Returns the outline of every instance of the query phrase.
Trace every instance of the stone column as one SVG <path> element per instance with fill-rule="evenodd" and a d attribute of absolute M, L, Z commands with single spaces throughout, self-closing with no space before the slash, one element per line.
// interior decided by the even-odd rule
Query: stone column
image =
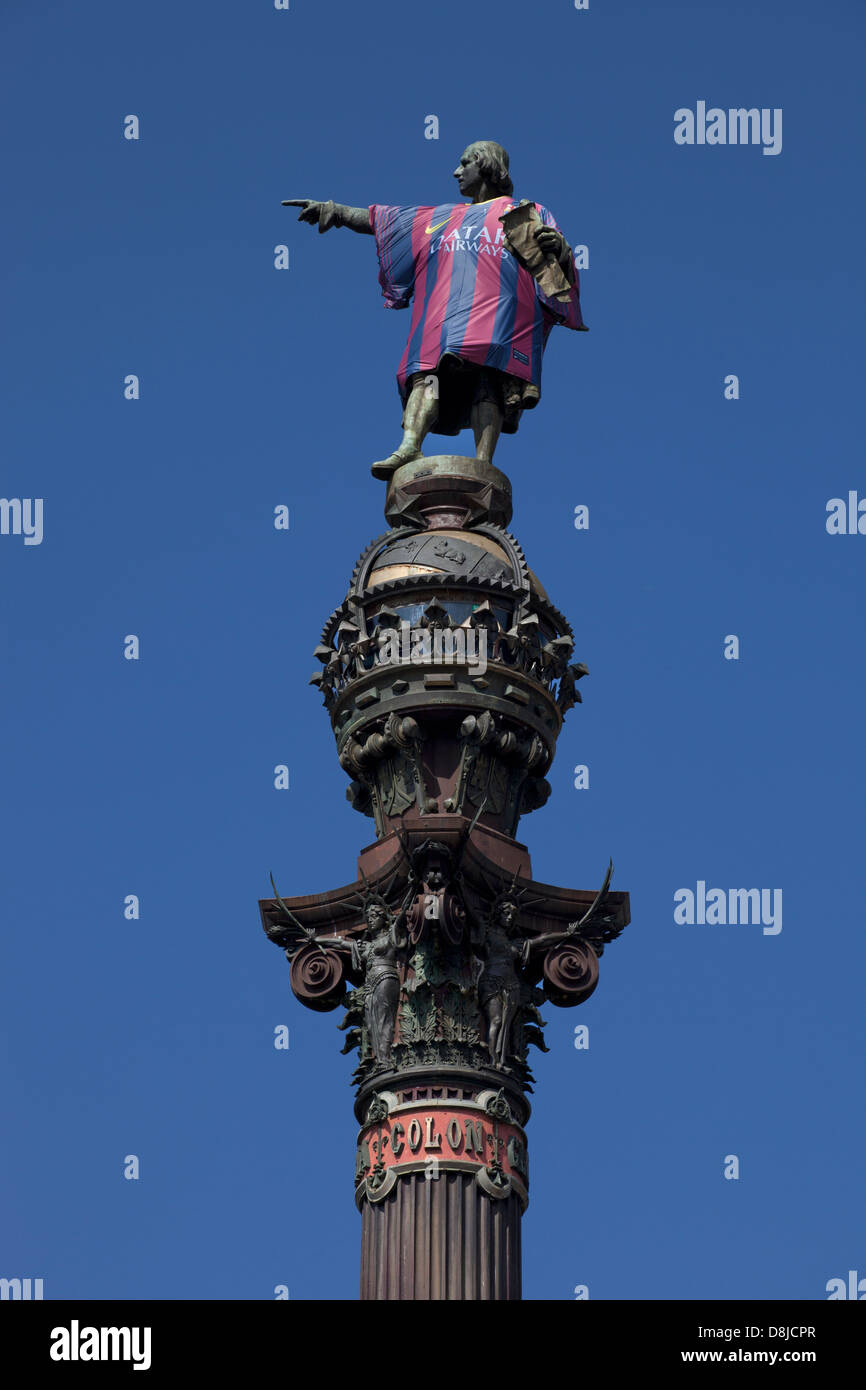
<path fill-rule="evenodd" d="M 581 699 L 577 685 L 588 669 L 573 659 L 573 634 L 566 618 L 554 607 L 510 531 L 511 489 L 505 474 L 478 459 L 440 456 L 405 464 L 390 479 L 385 510 L 390 529 L 364 547 L 343 601 L 327 620 L 315 653 L 320 668 L 312 679 L 328 712 L 351 804 L 371 820 L 377 838 L 360 853 L 354 882 L 322 893 L 261 901 L 265 932 L 287 952 L 293 992 L 318 1013 L 343 1008 L 344 1053 L 358 1050 L 356 1115 L 360 1128 L 355 1167 L 356 1202 L 362 1218 L 361 1299 L 520 1299 L 520 1232 L 529 1186 L 526 1133 L 532 1077 L 528 1048 L 546 1050 L 540 1006 L 571 1007 L 588 998 L 598 984 L 600 956 L 629 921 L 628 894 L 610 890 L 610 868 L 598 892 L 535 883 L 527 848 L 515 838 L 520 820 L 549 798 L 548 773 L 565 716 Z"/>

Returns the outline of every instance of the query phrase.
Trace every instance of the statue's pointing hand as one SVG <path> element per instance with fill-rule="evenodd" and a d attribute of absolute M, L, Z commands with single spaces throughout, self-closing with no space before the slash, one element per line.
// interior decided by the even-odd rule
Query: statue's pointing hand
<path fill-rule="evenodd" d="M 320 234 L 326 231 L 331 227 L 340 223 L 336 213 L 336 206 L 332 200 L 322 201 L 303 199 L 301 200 L 283 200 L 281 205 L 302 208 L 297 220 L 314 225 L 318 224 Z"/>
<path fill-rule="evenodd" d="M 305 199 L 299 200 L 282 200 L 282 206 L 293 207 L 298 207 L 302 209 L 297 220 L 307 222 L 315 225 L 319 218 L 319 214 L 322 204 L 320 201 Z"/>

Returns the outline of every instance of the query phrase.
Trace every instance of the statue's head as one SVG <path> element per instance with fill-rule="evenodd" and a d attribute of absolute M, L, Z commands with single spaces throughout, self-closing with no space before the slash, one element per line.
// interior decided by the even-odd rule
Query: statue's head
<path fill-rule="evenodd" d="M 513 184 L 509 174 L 509 158 L 505 149 L 494 141 L 476 141 L 466 147 L 454 172 L 461 195 L 473 199 L 484 183 L 494 196 L 510 196 L 513 192 Z"/>
<path fill-rule="evenodd" d="M 370 932 L 374 934 L 385 929 L 387 925 L 388 913 L 386 905 L 382 899 L 371 896 L 365 905 L 364 914 L 365 921 Z"/>
<path fill-rule="evenodd" d="M 417 847 L 412 856 L 413 869 L 417 878 L 431 891 L 439 891 L 447 886 L 453 875 L 452 856 L 447 847 L 441 843 L 428 840 Z"/>
<path fill-rule="evenodd" d="M 509 935 L 514 931 L 520 911 L 517 904 L 511 897 L 506 897 L 495 904 L 491 915 L 493 921 L 501 925 Z"/>

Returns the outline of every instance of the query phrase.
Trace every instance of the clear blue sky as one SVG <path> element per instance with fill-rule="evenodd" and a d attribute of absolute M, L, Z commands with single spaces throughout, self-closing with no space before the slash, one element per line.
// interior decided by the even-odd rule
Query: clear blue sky
<path fill-rule="evenodd" d="M 314 1016 L 292 998 L 285 959 L 261 934 L 256 905 L 272 869 L 284 895 L 347 883 L 373 824 L 350 809 L 327 718 L 307 680 L 314 646 L 365 542 L 383 530 L 382 489 L 367 471 L 400 437 L 395 373 L 409 317 L 383 308 L 372 240 L 298 225 L 281 197 L 434 204 L 452 197 L 451 169 L 469 140 L 492 137 L 509 148 L 517 196 L 542 200 L 591 261 L 581 280 L 588 335 L 555 331 L 546 355 L 543 402 L 496 455 L 515 485 L 515 530 L 592 671 L 560 740 L 550 803 L 521 823 L 537 879 L 592 889 L 613 854 L 616 886 L 631 891 L 633 925 L 605 955 L 598 993 L 579 1011 L 547 1009 L 550 1056 L 535 1055 L 531 1204 L 524 1224 L 526 1298 L 661 1298 L 824 1298 L 827 1280 L 866 1266 L 863 1232 L 863 536 L 828 536 L 826 501 L 866 487 L 863 459 L 863 6 L 852 2 L 623 3 L 408 6 L 400 0 L 174 3 L 3 5 L 5 403 L 1 494 L 45 500 L 42 545 L 0 535 L 5 643 L 3 797 L 4 1232 L 0 1276 L 44 1277 L 46 1297 L 268 1299 L 282 1282 L 296 1299 L 357 1298 L 360 1224 L 352 1199 L 355 1126 L 337 1016 Z M 697 105 L 783 109 L 783 151 L 674 144 L 674 110 Z M 674 893 L 697 885 L 783 889 L 783 929 L 675 924 Z M 140 1156 L 140 1181 L 123 1180 L 124 1155 Z M 272 529 L 278 503 L 291 507 L 291 531 Z M 573 1049 L 575 1024 L 590 1024 L 590 1050 Z M 290 766 L 291 790 L 273 789 L 275 764 Z M 124 921 L 124 897 L 140 895 L 141 920 Z M 141 400 L 123 400 L 126 374 L 140 376 Z M 572 788 L 575 764 L 590 766 L 590 790 Z M 289 1025 L 290 1051 L 273 1050 L 275 1025 Z M 276 244 L 290 246 L 291 270 L 273 269 Z M 140 116 L 140 140 L 123 139 L 125 115 Z M 139 662 L 122 659 L 128 633 L 142 642 Z M 725 635 L 740 637 L 740 660 L 723 659 Z M 740 400 L 723 399 L 727 373 L 739 375 Z M 578 503 L 590 506 L 590 530 L 571 524 Z M 426 115 L 439 116 L 439 141 L 424 140 Z M 722 1176 L 727 1154 L 739 1156 L 739 1181 Z"/>

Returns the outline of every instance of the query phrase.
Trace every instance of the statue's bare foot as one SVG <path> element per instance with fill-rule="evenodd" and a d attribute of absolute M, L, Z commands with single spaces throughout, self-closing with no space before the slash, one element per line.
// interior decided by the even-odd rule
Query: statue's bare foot
<path fill-rule="evenodd" d="M 422 457 L 420 448 L 410 443 L 403 443 L 388 458 L 374 463 L 371 467 L 371 472 L 373 476 L 381 480 L 388 481 L 394 472 L 403 464 Z"/>

